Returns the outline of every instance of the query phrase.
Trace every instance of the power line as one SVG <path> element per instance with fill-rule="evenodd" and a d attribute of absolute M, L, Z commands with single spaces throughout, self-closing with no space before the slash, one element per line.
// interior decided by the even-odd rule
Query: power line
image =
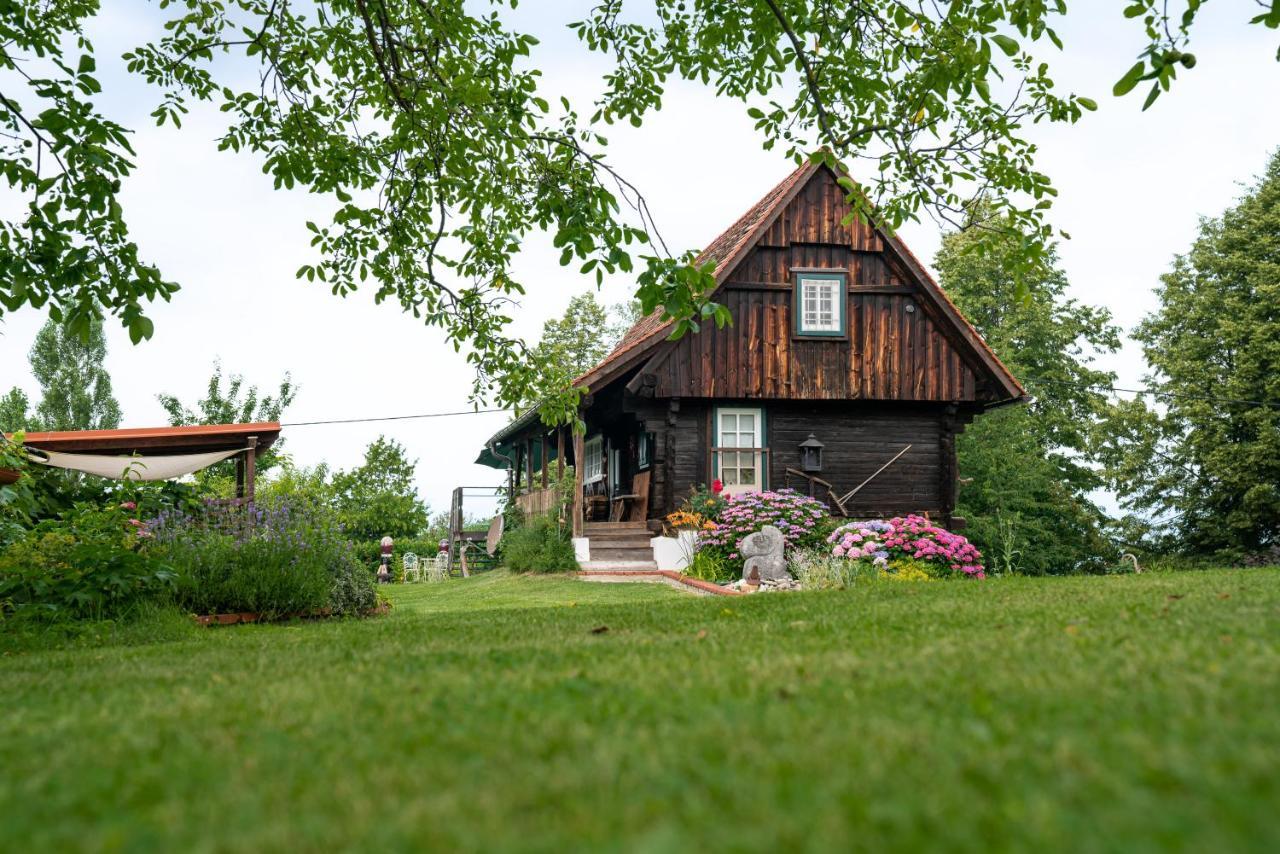
<path fill-rule="evenodd" d="M 496 408 L 492 409 L 483 409 L 393 416 L 375 417 L 366 417 L 295 422 L 281 422 L 281 427 L 291 427 L 325 425 L 396 421 L 405 420 L 448 417 L 481 414 L 510 412 L 506 409 Z"/>

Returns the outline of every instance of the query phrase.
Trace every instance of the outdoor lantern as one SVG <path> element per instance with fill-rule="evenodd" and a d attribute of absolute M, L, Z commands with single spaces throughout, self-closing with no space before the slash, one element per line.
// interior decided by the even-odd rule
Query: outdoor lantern
<path fill-rule="evenodd" d="M 822 470 L 822 451 L 825 445 L 817 440 L 814 434 L 810 433 L 807 439 L 799 444 L 801 468 L 806 472 L 818 472 Z"/>

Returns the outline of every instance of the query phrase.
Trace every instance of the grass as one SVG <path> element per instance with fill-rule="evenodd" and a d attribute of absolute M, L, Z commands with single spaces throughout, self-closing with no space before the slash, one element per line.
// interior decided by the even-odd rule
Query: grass
<path fill-rule="evenodd" d="M 600 849 L 649 851 L 798 849 L 1276 850 L 1280 845 L 1280 715 L 1280 574 L 1270 569 L 1156 575 L 921 584 L 881 583 L 850 591 L 698 599 L 658 585 L 590 584 L 567 578 L 490 576 L 396 589 L 394 614 L 374 620 L 198 630 L 158 614 L 137 624 L 67 635 L 8 636 L 0 665 L 0 850 Z"/>

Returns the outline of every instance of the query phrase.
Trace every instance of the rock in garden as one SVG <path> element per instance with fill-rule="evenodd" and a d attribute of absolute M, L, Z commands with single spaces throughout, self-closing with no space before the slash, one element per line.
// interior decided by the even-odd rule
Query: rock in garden
<path fill-rule="evenodd" d="M 766 525 L 760 530 L 745 537 L 740 544 L 740 553 L 746 559 L 743 574 L 744 579 L 758 578 L 761 582 L 789 579 L 784 556 L 785 540 L 781 531 L 773 525 Z"/>

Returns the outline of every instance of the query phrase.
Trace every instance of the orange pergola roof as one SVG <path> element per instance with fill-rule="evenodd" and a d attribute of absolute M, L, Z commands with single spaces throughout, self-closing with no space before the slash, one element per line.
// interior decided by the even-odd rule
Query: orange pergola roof
<path fill-rule="evenodd" d="M 244 448 L 249 437 L 257 437 L 257 452 L 268 449 L 279 436 L 282 427 L 277 421 L 237 424 L 133 428 L 106 430 L 35 432 L 24 434 L 24 445 L 30 448 L 68 452 L 94 452 L 100 454 L 131 454 L 161 450 L 171 453 L 197 453 Z"/>

